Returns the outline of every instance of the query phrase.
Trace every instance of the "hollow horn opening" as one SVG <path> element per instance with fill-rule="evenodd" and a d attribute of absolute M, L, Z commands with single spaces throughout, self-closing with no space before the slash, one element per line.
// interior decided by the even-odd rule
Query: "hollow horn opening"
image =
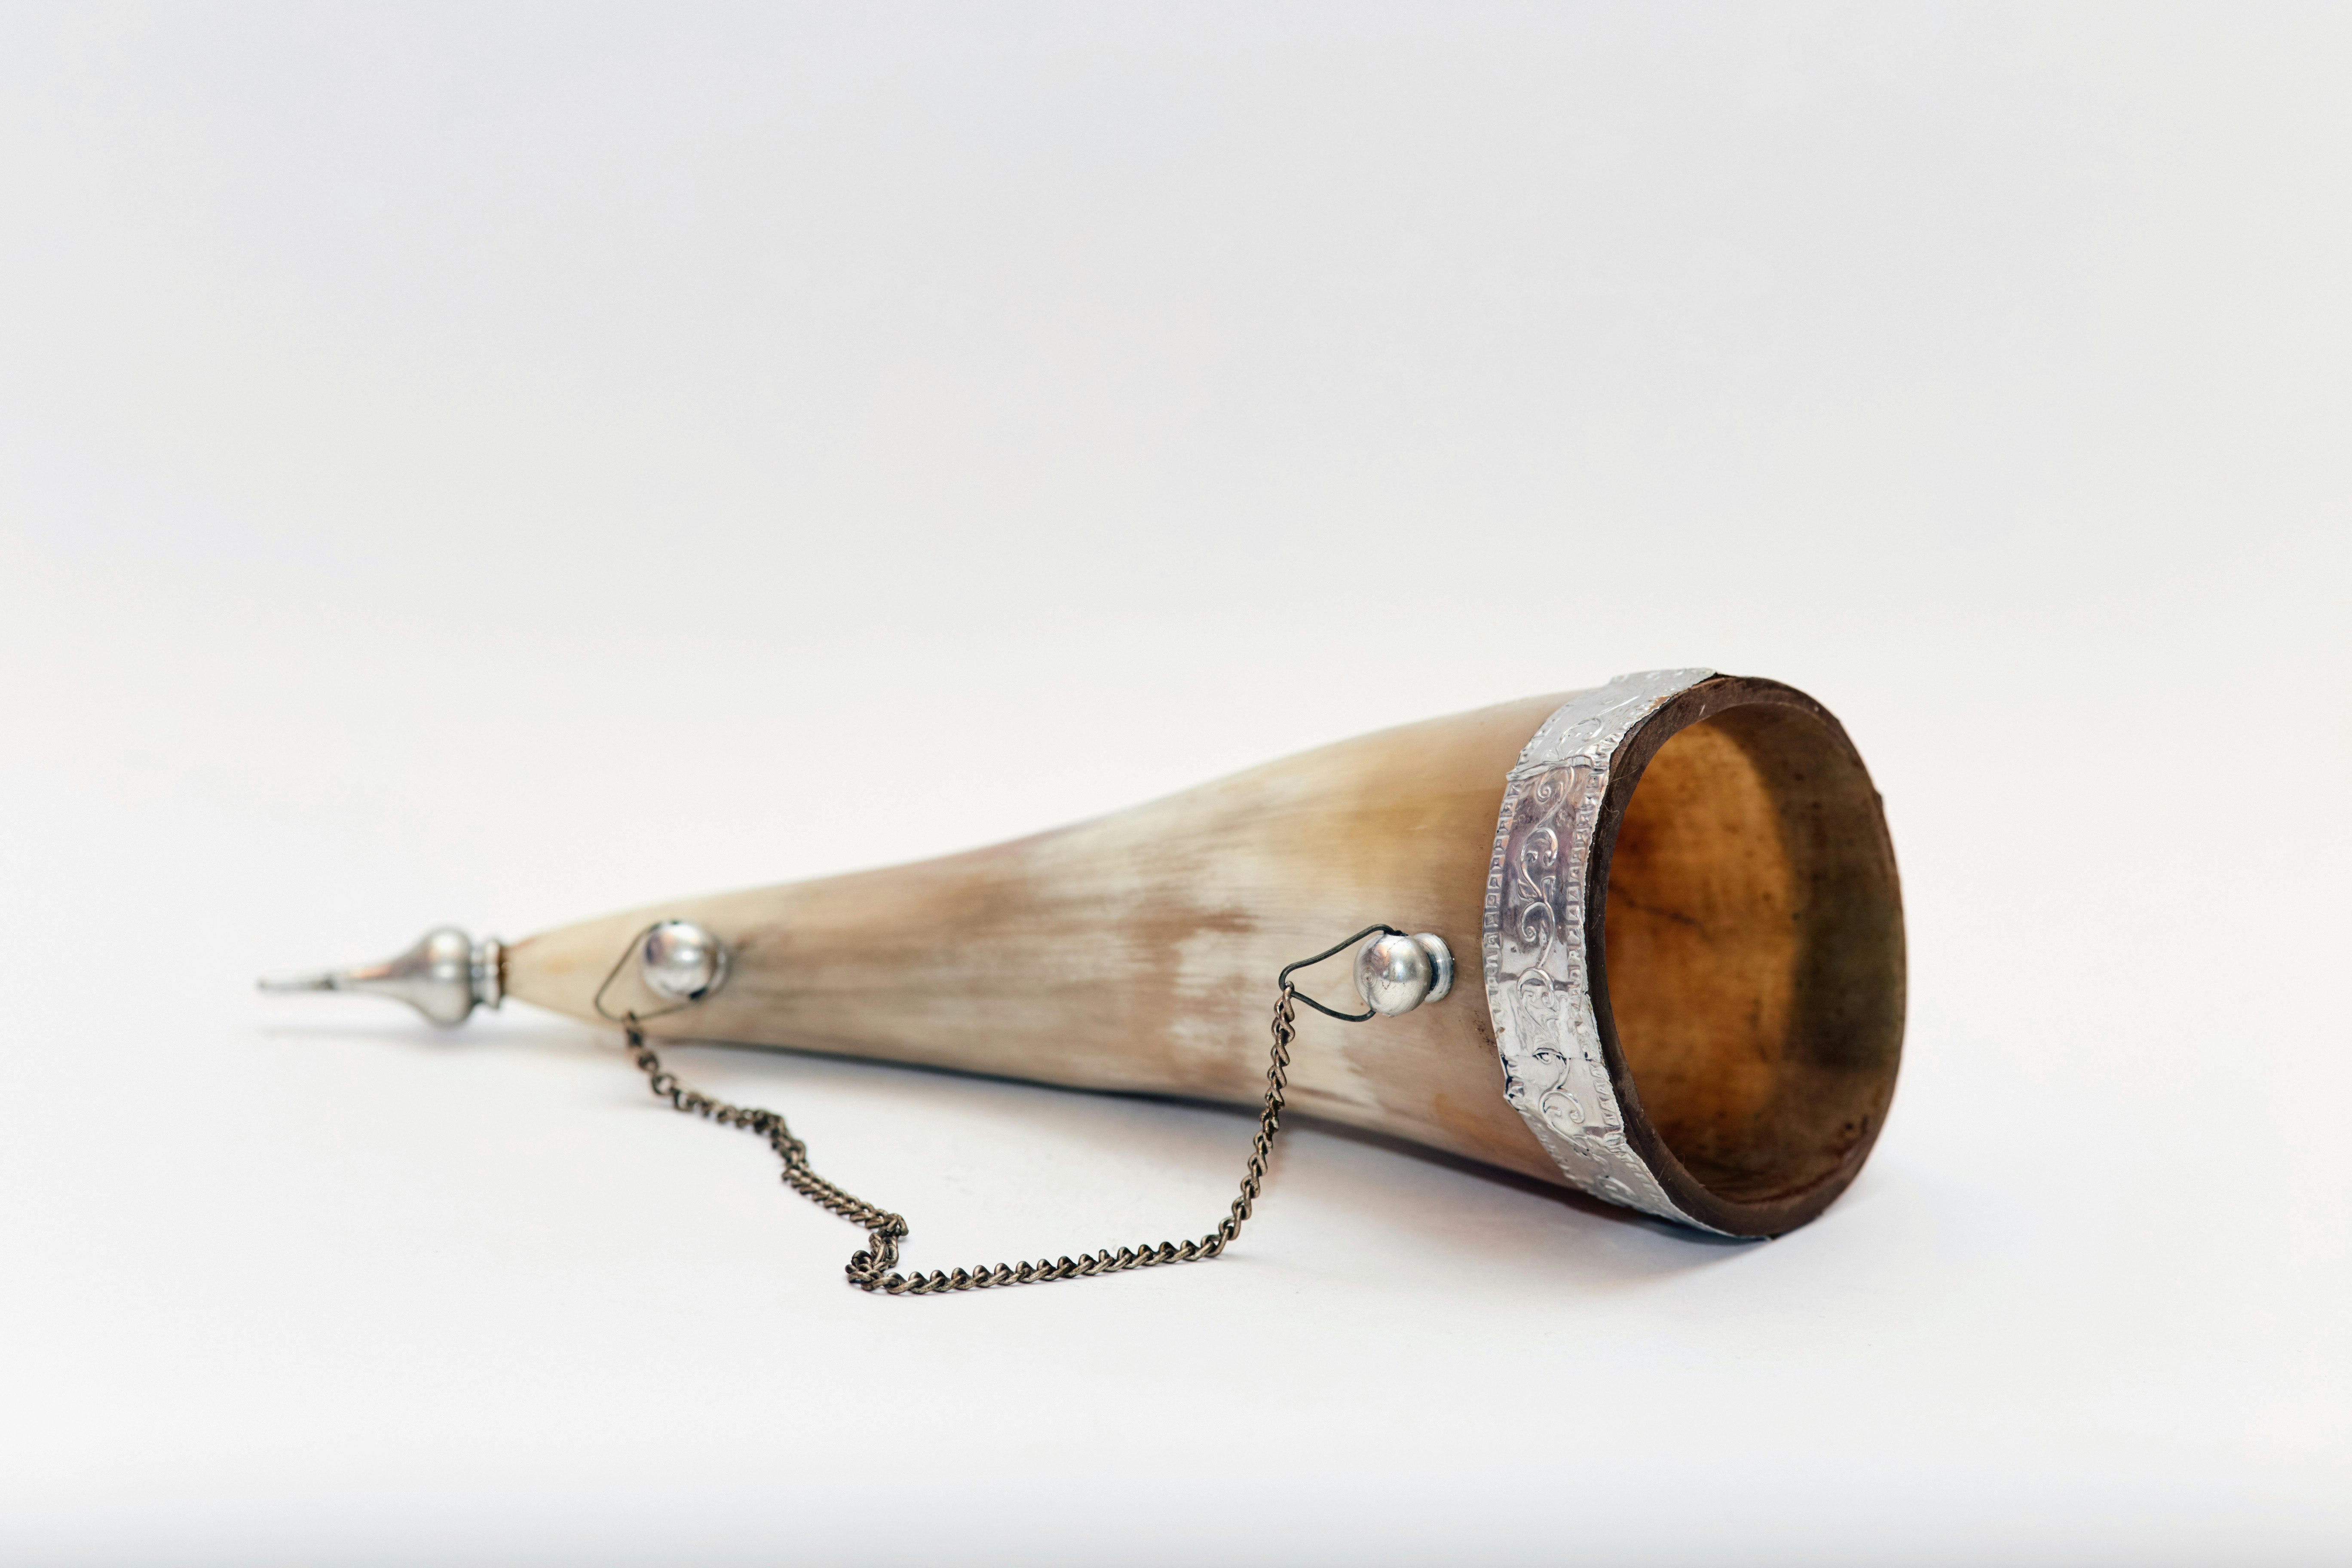
<path fill-rule="evenodd" d="M 1595 1008 L 1611 1068 L 1630 1108 L 1627 1133 L 1684 1212 L 1734 1235 L 1775 1235 L 1812 1218 L 1853 1178 L 1883 1125 L 1899 1067 L 1905 1009 L 1905 949 L 1898 877 L 1879 800 L 1860 757 L 1833 717 L 1801 692 L 1771 681 L 1718 677 L 1683 693 L 1649 719 L 1620 750 L 1601 813 L 1591 874 L 1606 896 L 1587 900 L 1602 929 L 1587 932 Z"/>

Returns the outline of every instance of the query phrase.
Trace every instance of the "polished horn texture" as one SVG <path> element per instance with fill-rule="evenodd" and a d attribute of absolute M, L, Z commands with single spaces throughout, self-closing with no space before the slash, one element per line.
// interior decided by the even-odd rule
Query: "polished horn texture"
<path fill-rule="evenodd" d="M 484 949 L 483 1000 L 509 996 L 587 1020 L 627 1012 L 656 1036 L 810 1049 L 1087 1088 L 1255 1105 L 1265 1086 L 1265 1020 L 1277 969 L 1373 921 L 1439 938 L 1460 968 L 1449 993 L 1370 1028 L 1301 1017 L 1290 1101 L 1300 1111 L 1546 1180 L 1688 1225 L 1738 1237 L 1772 1236 L 1811 1220 L 1853 1179 L 1883 1125 L 1896 1078 L 1904 1021 L 1905 953 L 1898 878 L 1880 803 L 1862 760 L 1835 719 L 1806 695 L 1778 682 L 1682 668 L 1412 724 L 1295 756 L 1106 817 L 966 854 L 801 883 L 677 900 Z M 1317 973 L 1326 999 L 1358 1005 L 1338 962 Z M 643 961 L 631 956 L 664 921 L 688 931 Z"/>

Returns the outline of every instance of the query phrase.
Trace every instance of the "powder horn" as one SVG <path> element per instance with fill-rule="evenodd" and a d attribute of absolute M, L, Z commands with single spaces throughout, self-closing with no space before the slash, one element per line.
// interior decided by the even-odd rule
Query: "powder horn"
<path fill-rule="evenodd" d="M 1358 990 L 1383 1026 L 1356 1030 L 1302 1015 L 1291 1073 L 1291 1104 L 1309 1114 L 1551 1182 L 1691 1226 L 1742 1237 L 1780 1234 L 1818 1215 L 1855 1176 L 1883 1125 L 1896 1078 L 1905 1017 L 1905 952 L 1898 877 L 1879 798 L 1843 726 L 1804 693 L 1770 680 L 1676 668 L 1406 726 L 1300 754 L 1094 821 L 945 858 L 777 887 L 682 899 L 499 944 L 445 927 L 386 964 L 264 982 L 265 988 L 359 990 L 400 997 L 444 1026 L 510 997 L 590 1022 L 634 1014 L 650 1036 L 820 1050 L 1095 1089 L 1255 1104 L 1265 1085 L 1264 1013 L 1278 968 L 1370 921 L 1398 928 L 1359 957 Z"/>

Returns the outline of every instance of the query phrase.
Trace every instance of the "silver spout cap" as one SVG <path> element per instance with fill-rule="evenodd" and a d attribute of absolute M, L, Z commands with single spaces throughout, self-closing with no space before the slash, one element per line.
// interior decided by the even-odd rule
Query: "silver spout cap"
<path fill-rule="evenodd" d="M 429 931 L 407 951 L 381 963 L 263 977 L 258 987 L 266 993 L 354 992 L 390 997 L 410 1004 L 436 1026 L 451 1028 L 464 1022 L 477 1005 L 496 1008 L 502 1001 L 502 946 L 495 938 L 475 942 L 460 928 L 444 927 Z"/>

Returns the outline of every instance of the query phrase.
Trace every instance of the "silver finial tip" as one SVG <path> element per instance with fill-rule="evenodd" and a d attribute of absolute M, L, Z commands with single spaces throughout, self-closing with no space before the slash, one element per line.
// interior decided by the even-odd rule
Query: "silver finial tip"
<path fill-rule="evenodd" d="M 379 963 L 262 977 L 257 984 L 263 993 L 353 992 L 384 996 L 408 1003 L 436 1026 L 452 1027 L 464 1022 L 477 1005 L 496 1008 L 503 1000 L 502 946 L 495 938 L 476 942 L 457 927 L 442 927 L 430 931 L 403 953 Z"/>

